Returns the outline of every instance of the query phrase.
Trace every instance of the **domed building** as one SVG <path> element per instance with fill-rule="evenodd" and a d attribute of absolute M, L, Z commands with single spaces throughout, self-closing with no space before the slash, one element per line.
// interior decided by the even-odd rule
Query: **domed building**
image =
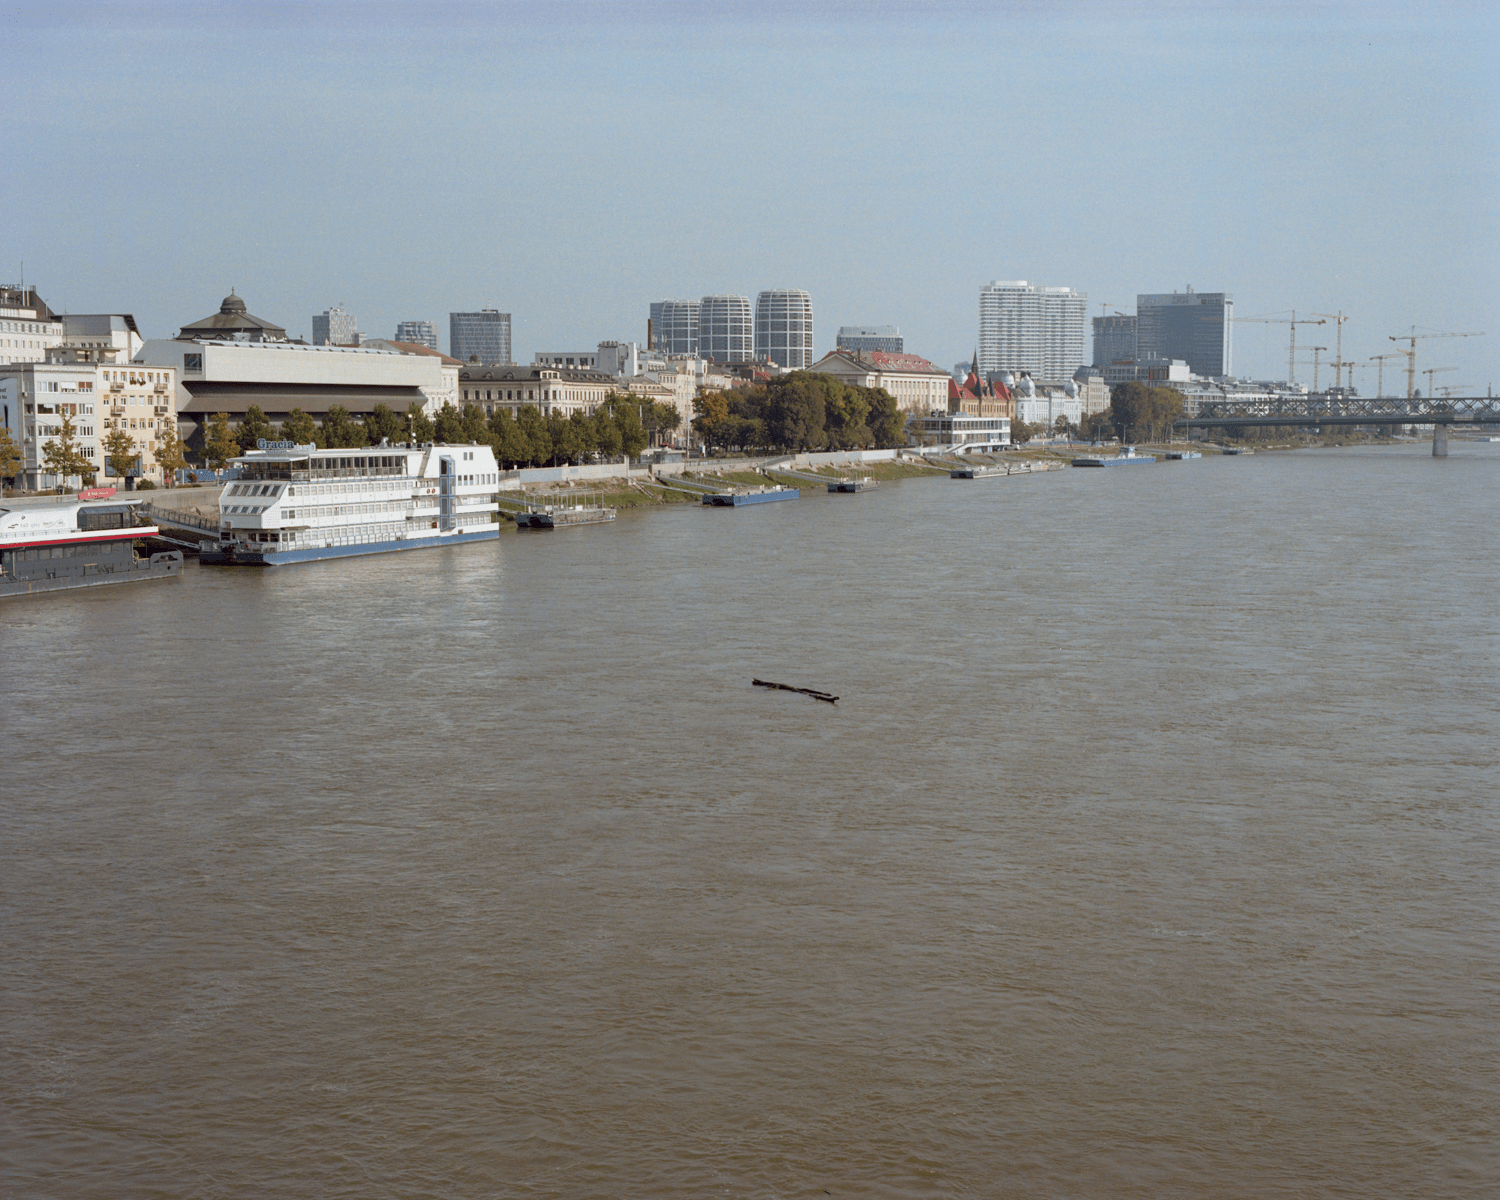
<path fill-rule="evenodd" d="M 230 295 L 224 298 L 217 314 L 183 326 L 178 333 L 178 340 L 253 342 L 287 342 L 285 329 L 248 313 L 245 303 L 232 289 Z"/>

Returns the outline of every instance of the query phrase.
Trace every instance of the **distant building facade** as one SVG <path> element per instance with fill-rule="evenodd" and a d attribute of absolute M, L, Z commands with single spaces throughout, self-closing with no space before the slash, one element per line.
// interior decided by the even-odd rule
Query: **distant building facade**
<path fill-rule="evenodd" d="M 1087 295 L 1065 287 L 1035 287 L 1023 281 L 994 281 L 982 287 L 980 295 L 978 356 L 981 374 L 1004 370 L 1050 379 L 1067 379 L 1085 360 L 1084 337 Z"/>
<path fill-rule="evenodd" d="M 650 305 L 651 336 L 647 348 L 668 356 L 697 356 L 698 347 L 700 303 L 696 301 L 661 300 Z"/>
<path fill-rule="evenodd" d="M 34 288 L 17 285 L 0 286 L 0 365 L 44 361 L 48 350 L 61 344 L 65 333 L 62 316 L 53 313 Z"/>
<path fill-rule="evenodd" d="M 751 304 L 748 296 L 724 294 L 703 297 L 699 305 L 698 334 L 698 352 L 700 356 L 718 362 L 734 363 L 751 361 L 754 355 L 754 332 Z"/>
<path fill-rule="evenodd" d="M 399 322 L 393 341 L 422 345 L 434 351 L 439 351 L 437 328 L 433 322 L 419 320 Z"/>
<path fill-rule="evenodd" d="M 1136 356 L 1136 317 L 1117 314 L 1092 318 L 1093 350 L 1091 365 L 1102 368 L 1132 363 Z"/>
<path fill-rule="evenodd" d="M 787 370 L 806 369 L 812 365 L 814 358 L 813 308 L 810 296 L 805 290 L 764 290 L 757 295 L 754 334 L 754 358 L 773 362 Z"/>
<path fill-rule="evenodd" d="M 809 369 L 830 374 L 849 384 L 872 388 L 882 388 L 895 398 L 899 408 L 908 413 L 923 415 L 946 410 L 952 382 L 948 374 L 919 356 L 893 352 L 836 350 L 826 355 Z"/>
<path fill-rule="evenodd" d="M 1180 359 L 1185 361 L 1192 373 L 1209 379 L 1232 375 L 1232 343 L 1233 299 L 1226 293 L 1195 293 L 1190 285 L 1185 293 L 1138 294 L 1135 337 L 1135 358 Z"/>
<path fill-rule="evenodd" d="M 490 308 L 475 312 L 450 312 L 450 356 L 464 362 L 478 362 L 484 364 L 510 364 L 512 355 L 511 336 L 511 315 Z"/>
<path fill-rule="evenodd" d="M 846 326 L 840 327 L 836 340 L 836 349 L 854 351 L 875 351 L 900 354 L 904 352 L 904 341 L 897 326 L 859 327 Z"/>
<path fill-rule="evenodd" d="M 355 318 L 339 304 L 312 317 L 312 344 L 317 345 L 357 345 L 358 338 Z"/>
<path fill-rule="evenodd" d="M 592 413 L 616 386 L 614 377 L 593 371 L 551 367 L 537 364 L 529 366 L 479 365 L 469 363 L 459 369 L 461 404 L 477 404 L 489 417 L 499 410 L 508 411 L 513 418 L 524 405 L 532 405 L 544 415 L 554 412 L 569 417 L 575 412 Z"/>

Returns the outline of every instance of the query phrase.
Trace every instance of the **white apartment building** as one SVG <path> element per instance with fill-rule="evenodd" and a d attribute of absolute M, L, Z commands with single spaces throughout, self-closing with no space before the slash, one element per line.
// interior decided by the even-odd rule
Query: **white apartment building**
<path fill-rule="evenodd" d="M 311 316 L 313 345 L 358 345 L 359 337 L 356 326 L 356 319 L 340 305 L 335 305 L 322 313 Z"/>
<path fill-rule="evenodd" d="M 1064 287 L 1035 287 L 1024 281 L 994 281 L 980 289 L 978 357 L 982 375 L 1005 370 L 1045 379 L 1069 379 L 1076 368 L 1087 363 L 1085 345 L 1086 294 Z"/>
<path fill-rule="evenodd" d="M 703 297 L 699 303 L 697 353 L 707 359 L 730 363 L 751 361 L 754 350 L 754 326 L 749 296 L 724 294 Z"/>
<path fill-rule="evenodd" d="M 855 351 L 841 350 L 829 353 L 810 368 L 815 371 L 832 374 L 845 383 L 872 388 L 882 388 L 895 398 L 900 409 L 909 413 L 923 415 L 947 410 L 948 404 L 950 375 L 919 356 L 878 351 Z"/>
<path fill-rule="evenodd" d="M 814 361 L 813 307 L 809 293 L 803 290 L 786 289 L 762 291 L 757 295 L 754 335 L 755 358 L 775 363 L 786 370 L 808 369 Z"/>
<path fill-rule="evenodd" d="M 54 314 L 34 289 L 16 285 L 0 286 L 0 365 L 45 361 L 47 351 L 60 345 L 65 337 L 64 321 L 60 315 Z"/>

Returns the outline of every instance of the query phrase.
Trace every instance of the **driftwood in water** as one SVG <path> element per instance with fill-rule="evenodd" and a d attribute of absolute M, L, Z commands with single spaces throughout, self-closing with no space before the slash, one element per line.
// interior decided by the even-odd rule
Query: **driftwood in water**
<path fill-rule="evenodd" d="M 836 703 L 839 697 L 826 692 L 813 689 L 797 687 L 753 678 L 752 685 L 766 688 L 789 691 L 807 695 L 819 700 L 830 703 Z"/>

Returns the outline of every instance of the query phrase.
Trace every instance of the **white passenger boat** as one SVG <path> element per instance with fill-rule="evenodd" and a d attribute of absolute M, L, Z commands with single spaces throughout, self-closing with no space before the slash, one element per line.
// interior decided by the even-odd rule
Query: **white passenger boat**
<path fill-rule="evenodd" d="M 204 542 L 200 562 L 269 565 L 422 548 L 498 538 L 498 464 L 489 445 L 386 445 L 349 449 L 325 449 L 285 442 L 261 442 L 261 448 L 232 460 L 240 470 L 240 479 L 225 486 L 219 501 L 219 540 Z"/>

